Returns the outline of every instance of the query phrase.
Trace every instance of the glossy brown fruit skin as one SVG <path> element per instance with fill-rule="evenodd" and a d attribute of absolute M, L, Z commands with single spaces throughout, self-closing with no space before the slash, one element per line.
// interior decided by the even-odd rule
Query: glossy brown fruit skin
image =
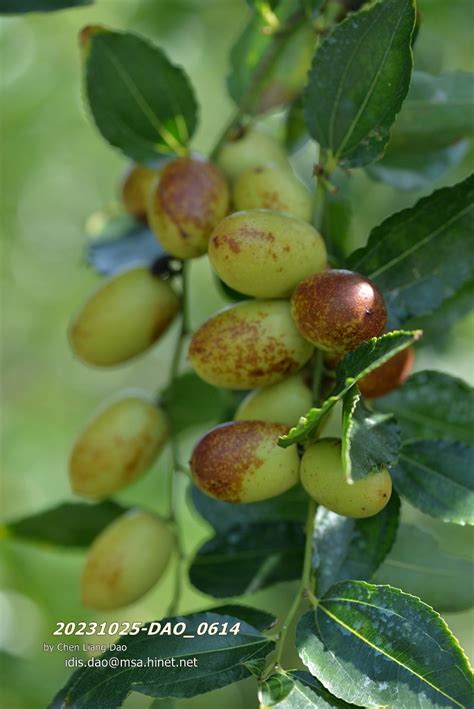
<path fill-rule="evenodd" d="M 209 237 L 214 228 L 228 212 L 230 199 L 229 187 L 225 178 L 217 166 L 203 159 L 186 157 L 171 161 L 160 171 L 160 178 L 150 192 L 147 212 L 149 224 L 166 251 L 177 258 L 184 259 L 197 257 L 206 253 Z"/>
<path fill-rule="evenodd" d="M 288 432 L 288 426 L 260 421 L 240 421 L 220 425 L 210 431 L 199 440 L 193 451 L 191 462 L 191 470 L 195 481 L 202 491 L 214 498 L 229 502 L 248 503 L 266 499 L 281 494 L 296 484 L 299 478 L 299 457 L 295 445 L 284 450 L 277 445 L 278 437 Z"/>
<path fill-rule="evenodd" d="M 142 221 L 147 221 L 147 216 L 148 194 L 152 184 L 157 178 L 159 174 L 158 170 L 152 169 L 137 163 L 132 163 L 127 169 L 123 177 L 120 188 L 121 198 L 124 206 L 128 213 Z"/>
<path fill-rule="evenodd" d="M 383 396 L 400 386 L 408 377 L 412 370 L 414 362 L 414 352 L 412 348 L 408 348 L 396 354 L 396 355 L 379 367 L 361 379 L 358 383 L 359 388 L 362 394 L 366 398 L 375 398 Z"/>
<path fill-rule="evenodd" d="M 387 315 L 383 297 L 377 286 L 364 276 L 347 270 L 330 270 L 309 276 L 296 287 L 292 297 L 292 314 L 299 330 L 305 338 L 321 349 L 338 353 L 346 353 L 356 348 L 361 342 L 380 335 L 384 332 Z"/>

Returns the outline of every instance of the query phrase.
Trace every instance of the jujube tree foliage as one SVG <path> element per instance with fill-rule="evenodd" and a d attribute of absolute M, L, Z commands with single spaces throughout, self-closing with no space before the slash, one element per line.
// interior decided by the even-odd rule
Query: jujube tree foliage
<path fill-rule="evenodd" d="M 461 71 L 435 76 L 413 70 L 413 46 L 424 25 L 413 0 L 383 0 L 353 3 L 327 0 L 251 0 L 248 23 L 231 51 L 228 88 L 237 110 L 208 155 L 196 155 L 191 142 L 198 122 L 198 100 L 184 71 L 144 37 L 95 25 L 80 33 L 85 93 L 98 132 L 130 160 L 120 190 L 127 218 L 114 224 L 116 238 L 89 252 L 90 263 L 109 277 L 79 311 L 68 332 L 73 353 L 89 366 L 108 368 L 148 353 L 175 319 L 181 319 L 167 389 L 151 399 L 143 392 L 121 392 L 87 423 L 70 454 L 70 479 L 75 494 L 100 502 L 70 504 L 12 524 L 11 533 L 32 538 L 54 537 L 54 543 L 89 545 L 81 582 L 83 602 L 94 609 L 118 608 L 133 602 L 158 582 L 169 563 L 177 567 L 177 581 L 168 619 L 186 621 L 191 635 L 201 621 L 239 623 L 239 634 L 197 636 L 179 641 L 180 654 L 198 658 L 199 668 L 168 670 L 80 668 L 52 702 L 51 707 L 119 707 L 133 689 L 153 697 L 191 697 L 253 675 L 260 705 L 282 707 L 472 707 L 472 674 L 464 653 L 438 612 L 470 606 L 445 585 L 433 607 L 418 597 L 416 583 L 379 583 L 380 566 L 404 545 L 404 562 L 417 564 L 417 547 L 430 548 L 429 534 L 407 543 L 407 526 L 399 523 L 400 499 L 442 523 L 474 524 L 472 389 L 455 377 L 435 371 L 411 372 L 418 348 L 465 314 L 474 263 L 473 178 L 437 190 L 373 228 L 364 247 L 349 254 L 347 233 L 353 173 L 359 169 L 399 190 L 428 185 L 461 159 L 471 128 L 458 104 L 472 111 L 473 76 Z M 152 510 L 126 510 L 109 498 L 152 466 L 167 440 L 171 443 L 174 476 L 188 476 L 190 501 L 214 531 L 191 559 L 182 558 L 183 515 L 170 484 L 169 517 L 161 519 Z M 179 577 L 185 573 L 196 588 L 215 599 L 243 596 L 282 581 L 300 580 L 286 616 L 277 618 L 246 605 L 220 606 L 212 600 L 207 611 L 180 617 Z M 190 273 L 194 258 L 207 259 L 229 304 L 191 331 L 189 323 Z M 122 637 L 128 658 L 176 654 L 176 641 L 161 637 Z M 218 420 L 195 444 L 190 462 L 182 458 L 179 441 L 184 430 Z M 291 157 L 298 150 L 318 155 L 311 181 L 295 175 Z M 285 665 L 284 647 L 294 641 L 305 670 Z M 280 137 L 264 129 L 268 112 L 278 117 Z M 61 536 L 61 524 L 67 514 L 67 535 Z M 439 553 L 438 562 L 456 565 Z M 85 519 L 91 534 L 81 533 Z M 289 627 L 297 620 L 295 639 Z"/>

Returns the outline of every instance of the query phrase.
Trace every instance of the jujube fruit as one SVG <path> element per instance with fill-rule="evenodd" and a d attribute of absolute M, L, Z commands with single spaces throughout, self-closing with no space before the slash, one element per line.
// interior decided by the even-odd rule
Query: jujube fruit
<path fill-rule="evenodd" d="M 260 421 L 242 421 L 220 425 L 203 436 L 194 448 L 191 460 L 191 469 L 194 480 L 203 492 L 223 501 L 248 503 L 270 498 L 285 492 L 298 482 L 299 456 L 295 446 L 284 449 L 278 446 L 277 442 L 280 435 L 287 433 L 288 426 Z"/>
<path fill-rule="evenodd" d="M 72 489 L 76 494 L 93 499 L 107 498 L 133 481 L 150 467 L 168 439 L 169 427 L 166 415 L 141 393 L 128 393 L 102 408 L 88 423 L 79 436 L 72 450 L 69 463 L 69 473 Z"/>
<path fill-rule="evenodd" d="M 101 532 L 89 549 L 81 578 L 81 595 L 83 604 L 88 607 L 100 610 L 111 610 L 128 605 L 136 601 L 152 588 L 162 576 L 169 562 L 174 546 L 173 534 L 168 527 L 161 519 L 150 513 L 138 510 L 132 510 L 119 517 Z"/>
<path fill-rule="evenodd" d="M 151 228 L 167 252 L 180 259 L 188 259 L 203 255 L 206 251 L 209 238 L 213 229 L 228 212 L 230 196 L 226 179 L 216 165 L 204 159 L 192 158 L 180 158 L 170 162 L 161 169 L 159 180 L 149 193 L 148 220 Z"/>
<path fill-rule="evenodd" d="M 384 467 L 379 471 L 370 474 L 365 477 L 355 481 L 351 484 L 347 482 L 341 458 L 341 443 L 339 439 L 326 438 L 320 440 L 308 447 L 302 457 L 300 471 L 301 481 L 308 494 L 317 502 L 333 512 L 345 516 L 356 518 L 363 518 L 373 516 L 382 510 L 389 501 L 392 490 L 392 482 L 388 470 Z"/>
<path fill-rule="evenodd" d="M 289 170 L 290 166 L 285 149 L 272 137 L 256 129 L 248 128 L 242 130 L 224 142 L 219 151 L 217 158 L 217 163 L 231 183 L 244 171 L 251 168 L 267 165 L 278 165 Z"/>
<path fill-rule="evenodd" d="M 408 377 L 412 371 L 414 360 L 414 354 L 413 349 L 408 348 L 398 353 L 386 362 L 362 378 L 358 383 L 359 388 L 363 396 L 367 398 L 376 398 L 387 394 L 402 384 Z"/>
<path fill-rule="evenodd" d="M 240 174 L 235 183 L 233 190 L 233 203 L 236 210 L 265 209 L 270 209 L 290 214 L 303 220 L 310 221 L 312 214 L 312 197 L 305 184 L 299 180 L 291 170 L 282 168 L 278 166 L 259 166 L 245 170 Z"/>
<path fill-rule="evenodd" d="M 229 286 L 239 292 L 259 298 L 277 298 L 288 297 L 298 283 L 309 275 L 322 270 L 326 267 L 326 249 L 321 235 L 307 222 L 279 212 L 258 209 L 235 213 L 222 220 L 212 234 L 209 244 L 209 259 L 218 276 Z"/>
<path fill-rule="evenodd" d="M 306 363 L 311 356 L 313 348 L 298 332 L 291 317 L 289 304 L 285 301 L 244 301 L 221 311 L 207 320 L 192 336 L 189 351 L 189 358 L 196 373 L 204 380 L 217 387 L 240 389 L 247 389 L 270 385 L 294 373 Z"/>
<path fill-rule="evenodd" d="M 120 186 L 122 202 L 126 210 L 132 215 L 138 219 L 146 221 L 147 215 L 148 195 L 152 184 L 157 178 L 159 174 L 158 170 L 147 167 L 137 163 L 132 163 L 127 169 Z"/>
<path fill-rule="evenodd" d="M 293 317 L 301 334 L 320 349 L 341 353 L 355 349 L 361 342 L 380 335 L 384 332 L 387 314 L 383 297 L 377 286 L 364 276 L 347 270 L 329 270 L 309 277 L 295 287 L 292 298 L 292 311 Z"/>
<path fill-rule="evenodd" d="M 300 417 L 306 414 L 312 405 L 312 394 L 300 375 L 293 375 L 275 384 L 250 392 L 241 402 L 234 416 L 234 420 L 257 420 L 285 424 L 293 427 L 299 421 Z"/>
<path fill-rule="evenodd" d="M 152 275 L 147 268 L 137 266 L 114 276 L 98 288 L 84 305 L 70 327 L 69 337 L 72 349 L 77 356 L 86 363 L 98 366 L 110 366 L 122 363 L 143 352 L 153 345 L 173 321 L 179 309 L 179 299 L 169 284 Z"/>

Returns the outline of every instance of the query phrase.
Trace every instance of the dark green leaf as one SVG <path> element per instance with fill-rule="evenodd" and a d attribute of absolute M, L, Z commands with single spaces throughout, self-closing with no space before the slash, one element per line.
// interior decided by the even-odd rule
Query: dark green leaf
<path fill-rule="evenodd" d="M 474 175 L 454 186 L 441 189 L 421 200 L 413 207 L 402 211 L 390 217 L 371 232 L 367 246 L 355 252 L 349 259 L 349 267 L 370 277 L 383 292 L 390 314 L 392 327 L 411 318 L 433 312 L 445 300 L 453 295 L 472 274 L 474 263 Z"/>
<path fill-rule="evenodd" d="M 61 10 L 73 7 L 78 7 L 92 4 L 95 0 L 0 0 L 0 14 L 13 14 L 41 12 L 47 12 Z"/>
<path fill-rule="evenodd" d="M 281 581 L 297 579 L 301 573 L 303 561 L 304 537 L 302 526 L 294 523 L 258 523 L 246 526 L 235 526 L 222 535 L 214 537 L 199 549 L 194 559 L 189 572 L 191 583 L 202 592 L 215 597 L 229 597 L 252 593 Z"/>
<path fill-rule="evenodd" d="M 399 352 L 413 344 L 422 334 L 418 331 L 395 331 L 362 343 L 356 349 L 345 356 L 338 366 L 336 372 L 336 385 L 332 394 L 323 404 L 321 408 L 313 408 L 303 417 L 298 425 L 290 430 L 288 434 L 279 438 L 279 446 L 284 447 L 307 440 L 311 440 L 317 432 L 319 427 L 325 420 L 332 407 L 340 400 L 358 380 L 378 367 Z"/>
<path fill-rule="evenodd" d="M 258 699 L 262 707 L 276 707 L 280 709 L 351 709 L 354 705 L 348 704 L 332 695 L 317 679 L 307 672 L 291 672 L 277 671 L 259 684 Z"/>
<path fill-rule="evenodd" d="M 277 618 L 273 615 L 259 609 L 238 604 L 226 604 L 211 608 L 207 611 L 215 614 L 231 616 L 261 631 L 267 630 L 277 623 Z"/>
<path fill-rule="evenodd" d="M 380 157 L 389 139 L 390 129 L 408 91 L 412 68 L 411 39 L 415 21 L 414 0 L 383 0 L 349 16 L 333 30 L 316 52 L 305 94 L 305 108 L 306 124 L 310 133 L 329 154 L 347 166 L 360 166 L 372 162 Z"/>
<path fill-rule="evenodd" d="M 174 625 L 183 621 L 186 625 L 186 634 L 194 636 L 185 640 L 179 635 L 159 635 L 149 636 L 143 632 L 134 636 L 122 636 L 121 641 L 127 645 L 127 651 L 119 653 L 121 660 L 133 660 L 137 665 L 124 669 L 105 667 L 83 668 L 74 673 L 65 687 L 52 702 L 49 709 L 89 709 L 94 706 L 103 709 L 117 709 L 132 690 L 153 697 L 190 697 L 222 687 L 250 676 L 250 672 L 245 668 L 244 663 L 264 657 L 271 651 L 273 643 L 252 626 L 242 623 L 238 634 L 215 635 L 203 634 L 197 635 L 198 626 L 202 623 L 228 623 L 229 628 L 239 621 L 235 617 L 218 615 L 208 612 L 160 620 L 161 626 L 169 620 Z M 175 658 L 178 666 L 146 666 L 150 658 L 165 660 Z M 112 651 L 108 651 L 101 657 L 105 659 L 118 655 Z M 186 666 L 186 661 L 190 661 L 190 666 Z"/>
<path fill-rule="evenodd" d="M 397 463 L 400 444 L 400 429 L 397 422 L 391 413 L 382 413 L 371 410 L 363 400 L 356 384 L 345 395 L 343 400 L 342 435 L 342 458 L 344 468 L 348 481 L 358 480 L 373 472 L 379 471 L 383 467 L 391 467 Z"/>
<path fill-rule="evenodd" d="M 427 514 L 447 522 L 462 524 L 474 524 L 474 481 L 472 473 L 474 469 L 474 448 L 461 443 L 445 441 L 428 441 L 409 442 L 401 448 L 398 465 L 391 471 L 394 484 L 399 493 L 413 505 Z"/>
<path fill-rule="evenodd" d="M 137 35 L 102 30 L 90 36 L 91 45 L 86 62 L 86 85 L 89 104 L 98 129 L 106 140 L 136 161 L 148 163 L 162 155 L 182 152 L 195 130 L 197 121 L 197 108 L 192 89 L 184 71 L 171 63 L 162 50 Z"/>
<path fill-rule="evenodd" d="M 244 525 L 262 522 L 299 522 L 303 523 L 306 517 L 307 505 L 307 495 L 301 486 L 294 487 L 284 494 L 261 502 L 237 504 L 224 502 L 212 498 L 200 491 L 197 487 L 193 486 L 191 490 L 191 496 L 193 504 L 201 516 L 220 534 L 226 533 L 229 529 L 237 525 Z"/>
<path fill-rule="evenodd" d="M 421 189 L 429 186 L 451 168 L 459 164 L 466 154 L 469 147 L 468 141 L 462 140 L 447 147 L 422 153 L 415 153 L 410 147 L 405 150 L 389 148 L 383 159 L 367 167 L 368 174 L 373 178 L 401 190 L 410 190 Z"/>
<path fill-rule="evenodd" d="M 217 423 L 226 419 L 230 411 L 232 400 L 229 392 L 213 387 L 205 382 L 192 372 L 188 372 L 178 377 L 174 381 L 162 394 L 162 404 L 165 408 L 170 418 L 173 430 L 178 433 L 188 428 L 210 422 Z"/>
<path fill-rule="evenodd" d="M 115 519 L 124 512 L 125 508 L 111 501 L 105 501 L 96 504 L 80 503 L 64 503 L 53 508 L 10 523 L 6 527 L 9 533 L 15 537 L 51 545 L 87 547 L 98 534 Z"/>
<path fill-rule="evenodd" d="M 474 278 L 470 278 L 451 298 L 446 299 L 436 311 L 436 316 L 435 318 L 428 315 L 410 320 L 406 325 L 415 328 L 419 328 L 423 330 L 424 335 L 422 344 L 434 347 L 438 347 L 443 345 L 449 337 L 451 327 L 460 319 L 472 312 L 474 300 Z"/>
<path fill-rule="evenodd" d="M 260 683 L 258 687 L 258 701 L 261 706 L 281 706 L 285 699 L 289 698 L 295 685 L 295 681 L 287 673 L 278 671 L 271 675 Z M 286 706 L 292 706 L 291 703 Z"/>
<path fill-rule="evenodd" d="M 349 184 L 349 178 L 342 170 L 336 169 L 331 176 L 331 183 L 336 187 L 336 191 L 332 192 L 328 191 L 325 193 L 324 200 L 321 229 L 331 258 L 342 262 L 345 258 L 347 254 L 351 232 L 351 225 L 353 212 Z"/>
<path fill-rule="evenodd" d="M 443 620 L 428 606 L 415 597 L 389 587 L 349 581 L 340 583 L 332 587 L 314 610 L 303 616 L 297 627 L 297 644 L 300 656 L 307 667 L 331 692 L 344 699 L 364 706 L 385 705 L 395 708 L 422 707 L 426 709 L 437 709 L 451 707 L 468 709 L 472 704 L 472 676 L 468 661 Z"/>
<path fill-rule="evenodd" d="M 375 516 L 363 519 L 354 519 L 341 516 L 320 506 L 317 512 L 314 539 L 314 556 L 313 563 L 316 573 L 318 595 L 323 595 L 333 583 L 345 580 L 370 580 L 391 549 L 397 534 L 400 504 L 398 496 L 394 493 L 386 507 Z"/>
<path fill-rule="evenodd" d="M 469 444 L 474 443 L 474 389 L 460 379 L 442 372 L 426 370 L 415 373 L 400 387 L 388 395 L 375 401 L 375 406 L 382 411 L 394 413 L 401 427 L 403 440 L 407 442 L 411 439 L 444 439 L 463 442 Z"/>
<path fill-rule="evenodd" d="M 439 612 L 458 612 L 474 606 L 474 556 L 470 558 L 454 551 L 443 549 L 434 537 L 426 531 L 411 525 L 402 524 L 399 530 L 393 548 L 377 572 L 374 579 L 378 583 L 384 583 L 401 588 L 405 591 L 422 598 Z M 462 532 L 471 532 L 472 528 L 465 528 Z"/>
<path fill-rule="evenodd" d="M 313 701 L 316 709 L 352 709 L 355 705 L 349 704 L 333 695 L 313 676 L 310 673 L 302 671 L 288 673 L 295 679 L 295 687 L 302 696 L 302 699 L 306 698 L 310 701 Z M 293 704 L 288 705 L 288 707 L 280 706 L 279 709 L 305 709 L 312 706 L 312 704 L 296 703 L 297 699 Z M 312 694 L 307 691 L 312 689 Z"/>

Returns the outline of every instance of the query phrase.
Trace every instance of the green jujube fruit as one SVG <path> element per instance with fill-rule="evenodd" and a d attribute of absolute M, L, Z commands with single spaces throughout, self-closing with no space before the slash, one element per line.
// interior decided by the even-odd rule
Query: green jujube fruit
<path fill-rule="evenodd" d="M 266 165 L 278 165 L 289 170 L 290 166 L 285 150 L 282 145 L 269 135 L 253 128 L 247 128 L 241 130 L 226 140 L 220 148 L 217 158 L 217 164 L 230 181 L 234 182 L 241 173 L 248 169 Z"/>
<path fill-rule="evenodd" d="M 309 222 L 313 211 L 311 194 L 305 184 L 294 175 L 293 171 L 276 166 L 259 166 L 243 171 L 236 181 L 233 190 L 233 203 L 236 210 L 269 209 L 289 214 Z"/>
<path fill-rule="evenodd" d="M 102 367 L 112 366 L 125 362 L 150 348 L 164 333 L 179 311 L 179 298 L 168 283 L 151 274 L 147 267 L 134 267 L 114 276 L 98 288 L 84 305 L 70 327 L 69 338 L 73 352 L 85 363 Z"/>
<path fill-rule="evenodd" d="M 152 514 L 141 510 L 132 510 L 119 517 L 101 532 L 89 549 L 81 578 L 81 596 L 83 604 L 87 607 L 99 610 L 113 610 L 135 602 L 151 589 L 161 578 L 169 562 L 174 546 L 173 534 L 163 520 Z"/>
<path fill-rule="evenodd" d="M 87 424 L 75 443 L 69 461 L 69 475 L 72 488 L 76 494 L 92 499 L 105 499 L 131 483 L 151 466 L 168 439 L 169 427 L 166 415 L 149 400 L 144 393 L 125 393 L 119 398 L 101 409 Z"/>
<path fill-rule="evenodd" d="M 189 349 L 189 357 L 192 367 L 201 378 L 214 386 L 235 389 L 247 389 L 270 385 L 296 372 L 310 359 L 313 349 L 298 332 L 291 317 L 289 302 L 275 300 L 273 301 L 244 301 L 223 310 L 210 318 L 193 334 Z"/>
<path fill-rule="evenodd" d="M 229 286 L 239 292 L 258 298 L 281 298 L 290 296 L 293 290 L 303 279 L 326 268 L 327 256 L 324 242 L 318 231 L 307 222 L 288 215 L 270 210 L 257 209 L 235 213 L 225 218 L 215 229 L 209 242 L 209 259 L 218 276 Z"/>
<path fill-rule="evenodd" d="M 293 426 L 299 421 L 300 417 L 306 414 L 312 405 L 312 394 L 300 375 L 294 375 L 272 385 L 250 392 L 241 402 L 234 416 L 234 420 L 257 420 L 278 423 Z"/>

